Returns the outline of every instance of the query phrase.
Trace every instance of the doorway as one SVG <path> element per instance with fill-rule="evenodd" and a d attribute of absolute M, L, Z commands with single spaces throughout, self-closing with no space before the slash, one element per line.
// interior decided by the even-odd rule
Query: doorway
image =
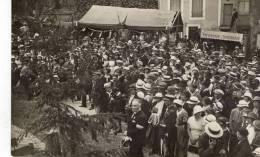
<path fill-rule="evenodd" d="M 200 30 L 198 26 L 189 26 L 188 29 L 188 38 L 192 41 L 199 41 L 200 37 Z"/>

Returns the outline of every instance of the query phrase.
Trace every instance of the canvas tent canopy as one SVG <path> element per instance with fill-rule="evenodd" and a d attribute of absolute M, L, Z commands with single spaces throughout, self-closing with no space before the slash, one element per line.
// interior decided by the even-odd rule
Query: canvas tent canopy
<path fill-rule="evenodd" d="M 93 5 L 89 11 L 79 20 L 79 24 L 86 25 L 87 27 L 101 29 L 123 29 L 146 30 L 165 30 L 170 28 L 174 28 L 181 27 L 182 29 L 183 24 L 180 12 L 165 11 L 161 11 L 156 9 L 148 9 L 128 8 L 118 7 Z M 181 28 L 176 30 L 182 30 Z"/>

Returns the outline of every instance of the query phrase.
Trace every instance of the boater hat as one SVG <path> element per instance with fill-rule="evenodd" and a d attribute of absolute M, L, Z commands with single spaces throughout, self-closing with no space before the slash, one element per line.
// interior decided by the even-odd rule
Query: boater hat
<path fill-rule="evenodd" d="M 199 105 L 196 105 L 193 109 L 193 115 L 197 114 L 198 113 L 206 111 Z"/>
<path fill-rule="evenodd" d="M 206 123 L 205 130 L 206 134 L 211 137 L 214 138 L 219 138 L 223 136 L 223 130 L 220 125 L 216 122 L 211 122 L 207 124 Z"/>

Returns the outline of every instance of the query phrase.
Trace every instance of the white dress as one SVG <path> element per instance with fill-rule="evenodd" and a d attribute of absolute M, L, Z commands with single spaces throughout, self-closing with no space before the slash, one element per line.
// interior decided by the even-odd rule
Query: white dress
<path fill-rule="evenodd" d="M 198 140 L 200 135 L 204 132 L 204 127 L 205 125 L 204 118 L 202 118 L 198 120 L 196 120 L 194 116 L 193 116 L 189 118 L 187 122 L 190 127 L 191 136 L 189 139 L 188 146 L 191 146 L 199 148 L 198 147 L 198 142 L 194 143 L 196 144 L 191 144 L 191 138 L 194 140 Z M 188 157 L 199 157 L 199 154 L 196 154 L 188 151 L 187 156 Z"/>

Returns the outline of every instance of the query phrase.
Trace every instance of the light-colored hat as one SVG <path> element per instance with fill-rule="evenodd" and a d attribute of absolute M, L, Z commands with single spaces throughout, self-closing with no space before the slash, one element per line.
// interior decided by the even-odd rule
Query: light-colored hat
<path fill-rule="evenodd" d="M 256 76 L 255 72 L 251 71 L 248 71 L 248 75 L 255 76 Z"/>
<path fill-rule="evenodd" d="M 191 70 L 194 71 L 199 71 L 199 69 L 195 67 Z"/>
<path fill-rule="evenodd" d="M 191 96 L 189 100 L 186 102 L 189 104 L 198 104 L 200 102 L 198 98 L 195 96 Z"/>
<path fill-rule="evenodd" d="M 260 147 L 257 147 L 253 152 L 253 154 L 258 155 L 257 157 L 260 156 Z"/>
<path fill-rule="evenodd" d="M 145 96 L 143 92 L 142 91 L 138 91 L 140 92 L 136 92 L 138 93 L 136 94 L 138 98 L 143 99 L 144 99 L 144 95 Z"/>
<path fill-rule="evenodd" d="M 216 122 L 211 122 L 207 124 L 206 123 L 205 130 L 206 134 L 211 137 L 214 138 L 219 138 L 223 136 L 223 130 L 220 125 Z"/>
<path fill-rule="evenodd" d="M 244 100 L 240 100 L 238 105 L 236 106 L 239 107 L 250 107 L 248 105 L 249 103 Z"/>
<path fill-rule="evenodd" d="M 164 95 L 166 96 L 165 97 L 172 99 L 176 97 L 172 94 L 168 93 Z"/>
<path fill-rule="evenodd" d="M 167 75 L 163 75 L 162 81 L 168 82 L 172 80 L 171 77 L 172 76 Z"/>
<path fill-rule="evenodd" d="M 193 111 L 193 115 L 198 114 L 196 113 L 204 112 L 204 110 L 200 105 L 196 105 L 195 107 L 194 105 Z"/>
<path fill-rule="evenodd" d="M 207 114 L 204 118 L 204 119 L 206 123 L 215 122 L 216 121 L 216 117 L 214 115 L 210 114 L 208 116 Z"/>
<path fill-rule="evenodd" d="M 148 90 L 146 91 L 150 91 L 152 89 L 152 85 L 149 83 L 145 83 L 143 89 Z"/>
<path fill-rule="evenodd" d="M 154 97 L 155 98 L 162 98 L 163 96 L 163 94 L 159 92 L 160 93 L 156 93 Z"/>
<path fill-rule="evenodd" d="M 104 84 L 104 88 L 111 88 L 111 82 L 106 83 Z"/>
<path fill-rule="evenodd" d="M 253 101 L 260 101 L 260 97 L 259 96 L 255 96 L 253 99 Z"/>
<path fill-rule="evenodd" d="M 114 67 L 115 65 L 115 61 L 109 61 L 109 65 L 110 67 Z"/>
<path fill-rule="evenodd" d="M 243 96 L 244 97 L 250 97 L 248 98 L 253 99 L 252 93 L 250 92 L 245 92 Z"/>
<path fill-rule="evenodd" d="M 184 102 L 183 101 L 179 99 L 176 99 L 172 102 L 175 104 L 179 104 L 177 105 L 183 106 L 184 104 Z"/>
<path fill-rule="evenodd" d="M 223 104 L 222 103 L 218 101 L 219 102 L 215 102 L 214 105 L 218 111 L 222 111 L 223 107 Z"/>
<path fill-rule="evenodd" d="M 54 73 L 53 78 L 59 78 L 59 77 L 56 73 L 55 75 Z"/>
<path fill-rule="evenodd" d="M 250 118 L 256 120 L 257 119 L 257 115 L 253 112 L 250 112 L 242 116 L 245 117 Z"/>
<path fill-rule="evenodd" d="M 257 77 L 254 79 L 260 82 L 260 77 Z"/>
<path fill-rule="evenodd" d="M 163 70 L 167 70 L 169 68 L 167 66 L 163 66 L 162 69 Z"/>
<path fill-rule="evenodd" d="M 215 89 L 214 92 L 216 94 L 224 95 L 224 92 L 220 89 Z"/>
<path fill-rule="evenodd" d="M 136 88 L 138 89 L 142 89 L 144 84 L 144 82 L 143 81 L 139 79 L 136 83 Z"/>

